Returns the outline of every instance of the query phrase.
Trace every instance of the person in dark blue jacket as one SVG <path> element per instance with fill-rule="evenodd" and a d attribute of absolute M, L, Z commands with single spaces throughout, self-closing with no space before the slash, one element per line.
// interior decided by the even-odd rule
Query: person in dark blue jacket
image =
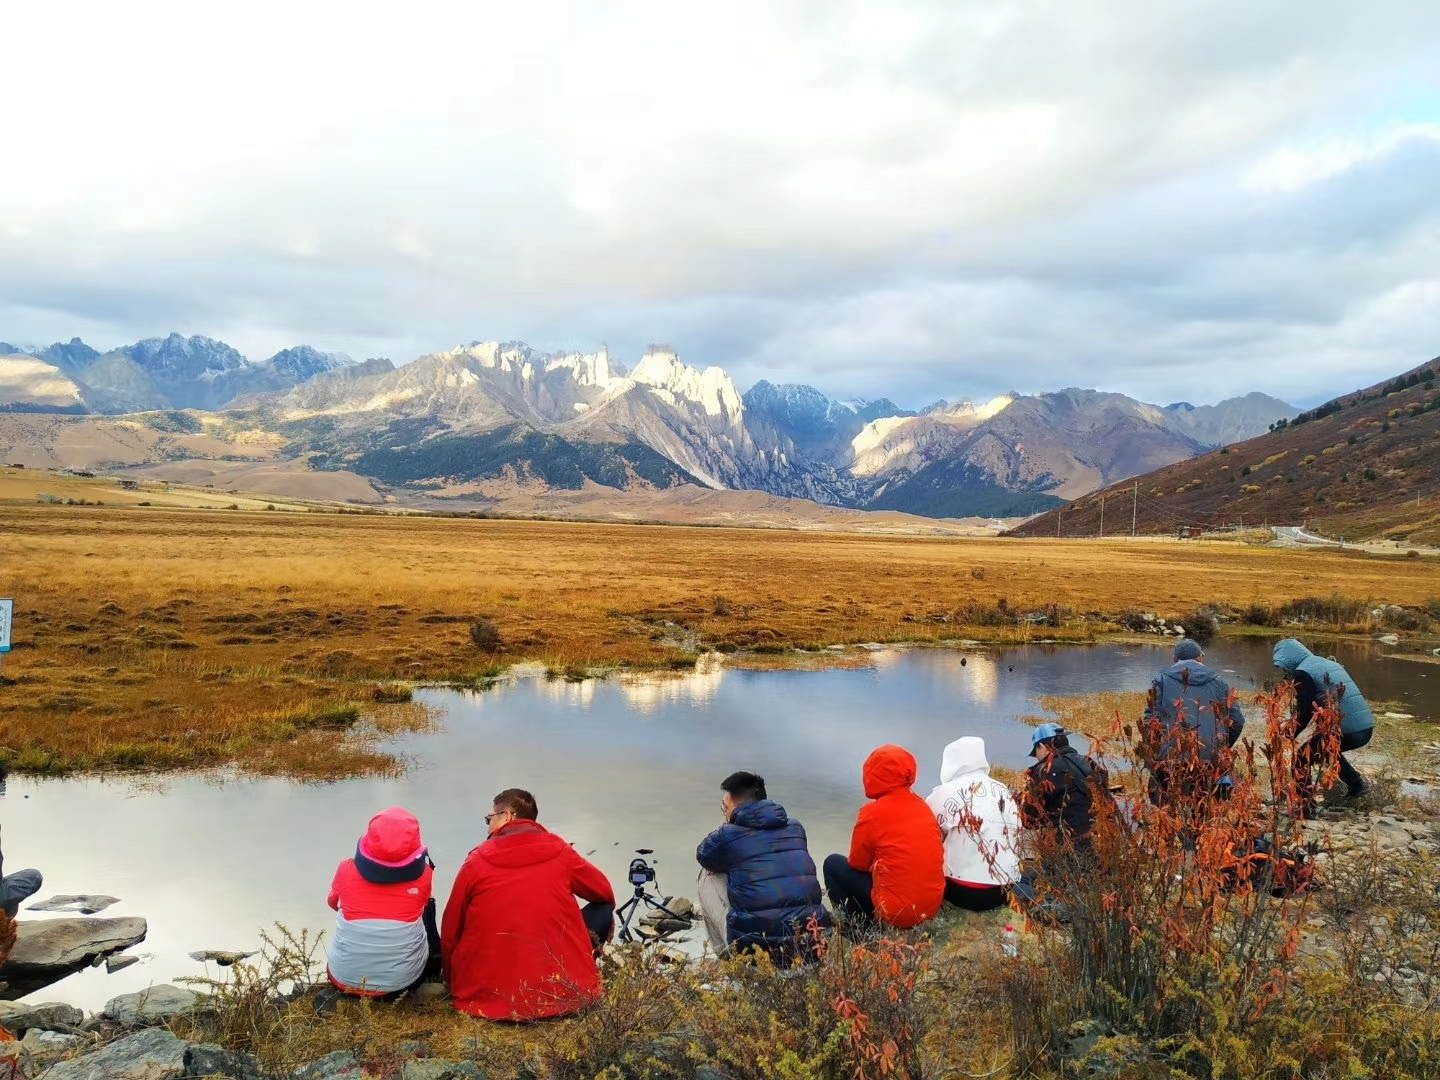
<path fill-rule="evenodd" d="M 827 927 L 831 922 L 822 902 L 822 892 L 803 826 L 789 817 L 781 805 L 768 799 L 763 778 L 752 773 L 736 772 L 721 783 L 725 823 L 706 837 L 697 848 L 697 860 L 702 868 L 699 901 L 717 951 L 726 946 L 737 952 L 756 947 L 767 950 L 777 961 L 788 961 L 807 945 L 806 932 L 812 918 Z M 719 908 L 725 908 L 723 942 L 718 939 Z M 720 887 L 720 875 L 724 876 L 723 896 Z"/>

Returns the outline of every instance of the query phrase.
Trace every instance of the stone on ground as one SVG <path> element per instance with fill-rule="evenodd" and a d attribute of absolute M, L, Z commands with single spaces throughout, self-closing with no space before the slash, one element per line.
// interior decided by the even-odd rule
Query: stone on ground
<path fill-rule="evenodd" d="M 336 1051 L 317 1060 L 294 1070 L 291 1080 L 362 1080 L 363 1074 L 362 1068 L 353 1054 L 347 1051 Z"/>
<path fill-rule="evenodd" d="M 79 1009 L 64 1003 L 26 1003 L 6 1001 L 0 1003 L 0 1023 L 19 1039 L 31 1029 L 46 1030 L 61 1030 L 77 1028 L 84 1023 L 84 1013 Z"/>
<path fill-rule="evenodd" d="M 41 1074 L 41 1080 L 177 1080 L 184 1075 L 187 1043 L 162 1028 L 151 1028 L 126 1037 L 92 1053 L 56 1064 Z"/>
<path fill-rule="evenodd" d="M 190 1044 L 185 1051 L 183 1076 L 187 1078 L 223 1078 L 227 1080 L 263 1080 L 264 1076 L 255 1057 L 248 1053 L 228 1051 L 221 1047 L 209 1044 Z"/>
<path fill-rule="evenodd" d="M 399 1080 L 486 1080 L 486 1074 L 474 1062 L 457 1062 L 440 1059 L 407 1060 L 401 1071 Z"/>
<path fill-rule="evenodd" d="M 160 984 L 135 993 L 117 996 L 106 1004 L 102 1013 L 102 1017 L 113 1022 L 126 1025 L 157 1022 L 167 1020 L 192 1007 L 199 999 L 199 995 L 192 991 L 169 984 Z"/>

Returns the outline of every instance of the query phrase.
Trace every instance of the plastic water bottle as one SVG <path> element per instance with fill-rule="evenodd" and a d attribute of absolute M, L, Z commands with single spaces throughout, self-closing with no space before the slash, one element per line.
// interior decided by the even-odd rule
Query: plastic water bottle
<path fill-rule="evenodd" d="M 1017 932 L 1013 925 L 1007 923 L 1002 933 L 1002 947 L 1003 955 L 1009 958 L 1017 958 L 1019 953 Z"/>

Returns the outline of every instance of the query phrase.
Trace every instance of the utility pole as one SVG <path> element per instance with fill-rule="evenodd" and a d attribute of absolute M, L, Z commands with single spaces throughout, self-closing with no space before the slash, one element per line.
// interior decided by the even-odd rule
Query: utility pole
<path fill-rule="evenodd" d="M 1105 502 L 1105 498 L 1102 493 L 1101 499 L 1099 529 L 1099 538 L 1103 538 Z"/>
<path fill-rule="evenodd" d="M 1063 507 L 1057 509 L 1057 538 L 1060 538 L 1061 534 L 1061 526 L 1063 511 Z"/>
<path fill-rule="evenodd" d="M 1132 494 L 1132 539 L 1136 536 L 1138 516 L 1138 481 L 1136 481 L 1133 487 Z"/>

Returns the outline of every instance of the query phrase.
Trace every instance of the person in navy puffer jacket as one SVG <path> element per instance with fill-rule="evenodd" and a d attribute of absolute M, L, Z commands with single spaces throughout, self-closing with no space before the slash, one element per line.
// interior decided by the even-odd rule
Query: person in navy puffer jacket
<path fill-rule="evenodd" d="M 831 923 L 822 903 L 822 892 L 802 824 L 788 816 L 782 806 L 768 798 L 763 778 L 752 773 L 736 772 L 722 782 L 722 806 L 727 821 L 705 838 L 697 848 L 697 860 L 703 869 L 700 892 L 701 906 L 708 925 L 717 922 L 715 907 L 725 907 L 725 945 L 737 952 L 752 948 L 766 949 L 778 962 L 789 962 L 799 950 L 809 955 L 808 928 L 812 919 L 824 927 Z M 718 887 L 721 874 L 725 883 L 723 900 Z"/>

